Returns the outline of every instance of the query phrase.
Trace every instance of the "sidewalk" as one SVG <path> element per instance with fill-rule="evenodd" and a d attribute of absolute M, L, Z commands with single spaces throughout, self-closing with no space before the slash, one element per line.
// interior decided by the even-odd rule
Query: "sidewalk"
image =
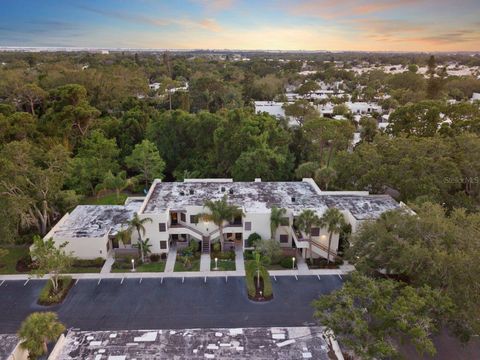
<path fill-rule="evenodd" d="M 113 253 L 109 253 L 107 258 L 100 272 L 102 274 L 107 274 L 111 272 L 111 269 L 113 264 L 115 260 L 112 254 Z"/>
<path fill-rule="evenodd" d="M 170 247 L 166 263 L 164 272 L 167 273 L 172 273 L 174 270 L 174 266 L 176 261 L 177 249 L 175 244 L 174 246 L 170 246 Z"/>
<path fill-rule="evenodd" d="M 240 244 L 236 244 L 235 247 L 235 261 L 236 271 L 243 274 L 243 277 L 245 274 L 245 270 L 243 253 L 243 249 L 241 245 Z"/>
<path fill-rule="evenodd" d="M 211 259 L 210 254 L 206 254 L 202 253 L 201 255 L 200 264 L 200 272 L 210 272 Z"/>

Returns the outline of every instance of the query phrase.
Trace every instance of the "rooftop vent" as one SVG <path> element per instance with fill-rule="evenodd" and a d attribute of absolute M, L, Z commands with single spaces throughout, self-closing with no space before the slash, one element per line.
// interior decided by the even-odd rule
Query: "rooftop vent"
<path fill-rule="evenodd" d="M 229 194 L 233 195 L 232 194 L 234 193 L 233 189 L 229 189 Z"/>
<path fill-rule="evenodd" d="M 192 189 L 190 189 L 189 192 L 190 195 L 193 195 L 194 194 L 194 190 Z"/>
<path fill-rule="evenodd" d="M 291 200 L 293 204 L 296 200 L 296 198 L 295 197 L 291 197 Z"/>
<path fill-rule="evenodd" d="M 185 195 L 184 191 L 180 191 L 180 195 L 182 196 Z"/>
<path fill-rule="evenodd" d="M 226 190 L 226 188 L 222 186 L 221 188 L 221 192 L 225 192 Z"/>

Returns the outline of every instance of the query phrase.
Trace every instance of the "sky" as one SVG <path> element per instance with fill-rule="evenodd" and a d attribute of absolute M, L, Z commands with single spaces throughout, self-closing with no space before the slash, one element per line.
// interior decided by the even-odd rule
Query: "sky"
<path fill-rule="evenodd" d="M 340 51 L 344 50 L 367 51 L 480 51 L 480 0 L 238 0 L 41 0 L 0 0 L 0 46 L 16 46 L 120 48 L 208 49 L 319 50 Z"/>

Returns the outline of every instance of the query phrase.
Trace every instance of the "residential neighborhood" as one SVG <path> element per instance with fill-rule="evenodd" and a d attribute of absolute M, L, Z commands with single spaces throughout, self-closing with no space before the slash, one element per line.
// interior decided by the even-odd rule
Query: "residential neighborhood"
<path fill-rule="evenodd" d="M 300 0 L 293 1 L 180 0 L 176 1 L 4 0 L 0 20 L 0 360 L 132 360 L 173 359 L 480 360 L 480 37 L 478 0 L 412 1 L 369 0 L 349 1 Z"/>

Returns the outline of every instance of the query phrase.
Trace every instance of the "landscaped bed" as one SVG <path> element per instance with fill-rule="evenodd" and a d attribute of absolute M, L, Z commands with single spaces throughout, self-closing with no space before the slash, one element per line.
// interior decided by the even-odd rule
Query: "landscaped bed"
<path fill-rule="evenodd" d="M 17 264 L 21 259 L 25 259 L 30 258 L 29 253 L 29 248 L 21 246 L 23 247 L 1 247 L 0 249 L 8 251 L 7 255 L 1 258 L 0 259 L 0 274 L 14 274 L 24 272 L 29 272 L 31 269 L 27 266 L 21 269 L 21 270 L 25 269 L 27 271 L 21 271 L 17 270 Z"/>
<path fill-rule="evenodd" d="M 175 261 L 174 270 L 175 272 L 194 271 L 199 271 L 200 269 L 200 254 L 195 254 L 194 256 L 190 257 L 188 261 L 186 262 L 184 257 L 182 255 L 178 254 L 177 253 L 176 263 Z"/>
<path fill-rule="evenodd" d="M 316 258 L 318 259 L 313 259 L 313 263 L 310 263 L 310 259 L 307 259 L 306 262 L 310 270 L 311 269 L 335 269 L 339 268 L 339 266 L 343 264 L 343 260 L 339 258 L 336 260 L 331 259 L 329 264 L 328 265 L 327 259 L 321 258 Z"/>
<path fill-rule="evenodd" d="M 293 263 L 292 256 L 284 256 L 282 257 L 281 257 L 277 260 L 273 262 L 269 259 L 269 261 L 265 262 L 264 260 L 263 265 L 267 270 L 292 270 L 293 268 Z M 252 250 L 246 250 L 244 253 L 245 265 L 246 267 L 248 262 L 254 259 L 254 255 Z M 296 265 L 295 263 L 295 267 L 296 269 Z"/>
<path fill-rule="evenodd" d="M 227 251 L 225 252 L 212 252 L 211 255 L 211 267 L 210 267 L 212 271 L 232 271 L 236 270 L 235 259 L 235 252 L 233 251 Z M 217 264 L 215 262 L 215 259 L 217 259 Z"/>
<path fill-rule="evenodd" d="M 273 299 L 273 293 L 271 280 L 267 270 L 264 266 L 260 266 L 260 286 L 258 286 L 257 277 L 257 268 L 256 264 L 254 260 L 246 261 L 246 279 L 247 291 L 249 299 L 256 301 L 267 301 Z"/>
<path fill-rule="evenodd" d="M 98 258 L 94 259 L 75 259 L 70 270 L 68 271 L 71 273 L 99 273 L 104 265 L 105 261 L 103 258 Z"/>
<path fill-rule="evenodd" d="M 61 303 L 66 296 L 67 296 L 68 292 L 74 283 L 70 276 L 64 276 L 59 278 L 58 285 L 58 290 L 55 294 L 53 291 L 53 285 L 52 281 L 48 281 L 40 292 L 38 300 L 38 304 L 46 306 L 53 305 Z"/>

